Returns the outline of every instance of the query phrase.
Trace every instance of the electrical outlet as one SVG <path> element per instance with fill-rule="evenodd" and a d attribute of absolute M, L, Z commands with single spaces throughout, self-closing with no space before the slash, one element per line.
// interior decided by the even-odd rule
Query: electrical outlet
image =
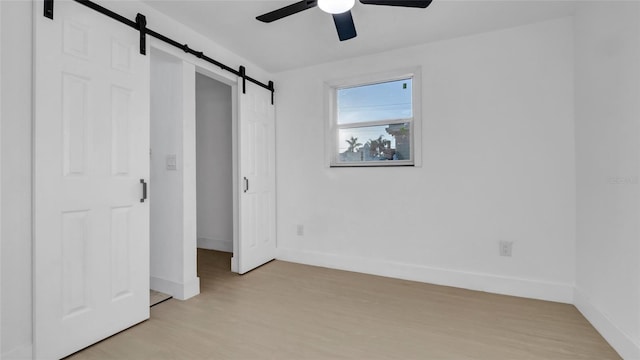
<path fill-rule="evenodd" d="M 298 224 L 297 227 L 297 235 L 299 236 L 303 236 L 304 234 L 304 225 L 300 224 Z"/>
<path fill-rule="evenodd" d="M 500 256 L 512 257 L 512 252 L 513 242 L 509 241 L 500 241 L 499 244 L 499 252 Z"/>

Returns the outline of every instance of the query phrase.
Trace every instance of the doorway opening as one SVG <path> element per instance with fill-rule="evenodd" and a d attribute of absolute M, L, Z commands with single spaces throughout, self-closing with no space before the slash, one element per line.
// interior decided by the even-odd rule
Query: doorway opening
<path fill-rule="evenodd" d="M 233 172 L 234 168 L 233 160 L 233 99 L 231 86 L 200 73 L 196 73 L 196 163 L 197 173 L 196 177 L 197 209 L 197 248 L 233 253 L 234 225 Z"/>
<path fill-rule="evenodd" d="M 229 79 L 219 75 L 213 70 L 196 66 L 172 51 L 151 46 L 151 144 L 149 197 L 150 203 L 150 289 L 170 295 L 182 301 L 200 293 L 200 280 L 197 275 L 197 247 L 228 252 L 235 254 L 237 241 L 237 180 L 236 129 L 237 79 Z M 234 270 L 234 256 L 229 264 L 224 264 Z"/>

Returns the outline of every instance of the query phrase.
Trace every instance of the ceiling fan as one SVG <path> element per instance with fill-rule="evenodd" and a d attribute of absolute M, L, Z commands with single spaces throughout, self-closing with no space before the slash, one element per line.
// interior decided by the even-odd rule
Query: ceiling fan
<path fill-rule="evenodd" d="M 357 36 L 354 22 L 350 11 L 355 4 L 355 0 L 303 0 L 290 5 L 256 17 L 257 20 L 267 23 L 269 23 L 311 8 L 317 7 L 333 16 L 334 21 L 340 41 L 348 40 Z M 431 4 L 432 0 L 359 0 L 361 4 L 374 5 L 380 5 L 415 8 L 426 8 Z"/>

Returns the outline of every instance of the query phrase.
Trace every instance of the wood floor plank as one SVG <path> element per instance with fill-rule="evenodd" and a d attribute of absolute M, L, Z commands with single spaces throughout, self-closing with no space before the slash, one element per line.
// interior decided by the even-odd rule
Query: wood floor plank
<path fill-rule="evenodd" d="M 153 307 L 150 320 L 73 355 L 71 359 L 457 359 L 621 359 L 618 355 L 572 305 L 513 297 L 275 261 L 247 274 L 240 276 L 229 271 L 230 254 L 204 250 L 198 250 L 198 270 L 201 283 L 201 294 L 187 301 L 169 300 Z"/>
<path fill-rule="evenodd" d="M 151 307 L 158 304 L 171 298 L 171 295 L 165 294 L 154 290 L 150 290 L 150 305 Z"/>

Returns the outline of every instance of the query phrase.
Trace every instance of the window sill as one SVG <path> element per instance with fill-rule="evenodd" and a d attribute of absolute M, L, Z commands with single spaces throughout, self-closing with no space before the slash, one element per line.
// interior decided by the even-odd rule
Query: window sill
<path fill-rule="evenodd" d="M 396 161 L 391 161 L 369 162 L 365 163 L 357 162 L 349 163 L 345 162 L 337 163 L 331 163 L 329 167 L 332 168 L 340 168 L 349 167 L 349 168 L 360 167 L 416 167 L 415 163 L 411 161 L 404 161 L 394 160 Z"/>

